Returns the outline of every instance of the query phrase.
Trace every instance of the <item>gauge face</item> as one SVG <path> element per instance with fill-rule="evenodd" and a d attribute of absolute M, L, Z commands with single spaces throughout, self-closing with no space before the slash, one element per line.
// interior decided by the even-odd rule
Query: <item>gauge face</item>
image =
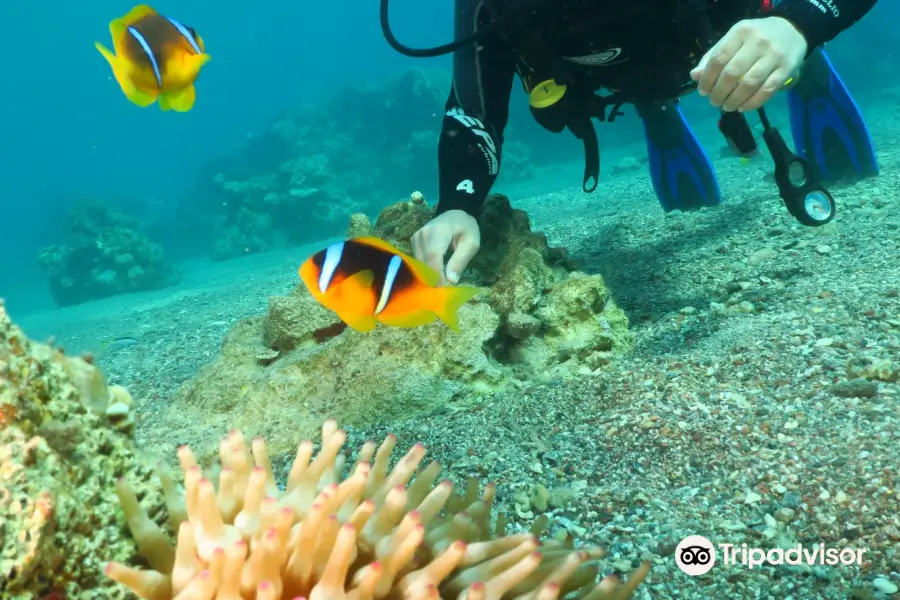
<path fill-rule="evenodd" d="M 820 191 L 812 191 L 807 194 L 804 199 L 804 210 L 809 217 L 817 221 L 824 221 L 830 218 L 833 211 L 830 199 L 825 194 Z"/>
<path fill-rule="evenodd" d="M 807 179 L 806 170 L 803 164 L 798 160 L 796 160 L 790 164 L 788 171 L 788 177 L 792 185 L 796 188 L 801 188 L 807 184 Z"/>

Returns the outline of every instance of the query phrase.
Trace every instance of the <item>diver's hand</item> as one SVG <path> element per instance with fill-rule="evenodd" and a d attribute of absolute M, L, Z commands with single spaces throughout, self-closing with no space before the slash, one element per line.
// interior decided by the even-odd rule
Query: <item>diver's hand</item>
<path fill-rule="evenodd" d="M 441 274 L 441 284 L 446 285 L 448 281 L 453 284 L 458 283 L 459 277 L 480 248 L 480 231 L 477 221 L 469 214 L 460 210 L 448 210 L 432 220 L 413 235 L 411 242 L 414 255 Z M 443 259 L 451 246 L 454 251 L 444 270 Z"/>
<path fill-rule="evenodd" d="M 808 47 L 806 39 L 792 23 L 780 16 L 743 20 L 734 25 L 724 37 L 704 55 L 697 66 L 691 72 L 692 79 L 698 82 L 698 90 L 701 95 L 708 96 L 712 105 L 727 111 L 750 111 L 760 107 L 779 91 L 800 67 L 806 55 Z"/>

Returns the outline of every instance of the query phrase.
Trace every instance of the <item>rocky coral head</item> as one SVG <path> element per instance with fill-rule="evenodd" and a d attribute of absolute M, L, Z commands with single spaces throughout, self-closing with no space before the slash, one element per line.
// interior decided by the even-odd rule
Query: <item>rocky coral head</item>
<path fill-rule="evenodd" d="M 122 559 L 134 555 L 134 542 L 120 535 L 121 524 L 109 516 L 117 513 L 113 495 L 114 473 L 130 472 L 148 504 L 157 500 L 143 488 L 144 479 L 151 475 L 135 453 L 131 436 L 134 423 L 130 393 L 118 386 L 108 386 L 98 368 L 83 360 L 65 355 L 62 349 L 34 342 L 11 322 L 0 300 L 0 598 L 14 600 L 44 598 L 53 593 L 73 599 L 88 594 L 92 598 L 104 598 L 98 590 L 108 584 L 98 567 L 98 551 L 102 552 L 101 560 Z"/>
<path fill-rule="evenodd" d="M 628 598 L 650 569 L 646 562 L 622 585 L 613 576 L 595 584 L 597 569 L 589 563 L 603 554 L 601 548 L 572 549 L 558 542 L 541 543 L 530 533 L 507 535 L 490 527 L 494 488 L 490 485 L 479 495 L 479 484 L 470 485 L 464 495 L 454 495 L 450 481 L 436 482 L 441 468 L 435 462 L 421 469 L 425 447 L 417 443 L 391 470 L 387 469 L 396 438 L 389 436 L 377 447 L 372 441 L 363 447 L 348 476 L 343 476 L 345 458 L 340 452 L 347 436 L 332 419 L 323 424 L 321 448 L 314 457 L 312 441 L 301 442 L 283 492 L 276 483 L 265 442 L 255 438 L 249 449 L 242 434 L 234 430 L 221 442 L 218 488 L 201 471 L 192 452 L 184 446 L 178 453 L 184 474 L 184 492 L 179 494 L 169 473 L 161 471 L 171 521 L 177 530 L 177 544 L 173 547 L 160 527 L 146 514 L 125 480 L 116 487 L 130 530 L 153 571 L 141 571 L 117 562 L 109 563 L 105 573 L 143 598 L 191 600 L 389 598 L 535 598 L 551 600 L 577 589 L 579 596 L 597 600 Z"/>
<path fill-rule="evenodd" d="M 534 250 L 551 269 L 558 269 L 562 272 L 573 272 L 576 267 L 564 248 L 550 247 L 545 236 L 541 233 L 532 231 L 530 221 L 526 212 L 512 207 L 507 195 L 491 194 L 485 200 L 479 220 L 481 232 L 481 249 L 468 267 L 465 278 L 478 286 L 489 287 L 514 269 L 521 251 L 527 248 Z M 386 240 L 405 252 L 412 253 L 410 242 L 412 235 L 435 217 L 435 209 L 428 206 L 421 192 L 414 192 L 408 201 L 398 202 L 387 207 L 381 212 L 373 227 L 366 227 L 367 221 L 359 221 L 360 215 L 353 215 L 348 233 L 350 238 L 360 235 L 373 235 Z"/>
<path fill-rule="evenodd" d="M 493 282 L 487 294 L 459 308 L 459 333 L 438 322 L 414 328 L 380 326 L 368 333 L 344 329 L 335 313 L 320 305 L 301 283 L 291 295 L 270 298 L 267 315 L 239 322 L 225 338 L 220 359 L 182 388 L 169 410 L 167 430 L 193 427 L 197 419 L 223 426 L 240 426 L 264 434 L 279 451 L 292 447 L 297 435 L 312 435 L 324 418 L 335 416 L 348 425 L 360 426 L 422 416 L 449 409 L 463 410 L 527 383 L 597 373 L 633 344 L 625 315 L 614 303 L 600 276 L 573 271 L 563 252 L 549 247 L 543 235 L 532 232 L 525 213 L 513 209 L 505 197 L 494 195 L 488 200 L 484 216 L 486 241 L 470 273 L 476 280 Z M 351 219 L 351 237 L 374 234 L 407 251 L 411 235 L 434 215 L 420 194 L 385 208 L 373 226 L 363 214 Z"/>

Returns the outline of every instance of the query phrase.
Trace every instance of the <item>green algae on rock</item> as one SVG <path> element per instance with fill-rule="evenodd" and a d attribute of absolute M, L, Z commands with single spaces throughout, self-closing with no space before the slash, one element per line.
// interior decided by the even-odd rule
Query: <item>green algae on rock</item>
<path fill-rule="evenodd" d="M 61 350 L 29 340 L 11 321 L 0 302 L 0 406 L 7 417 L 0 422 L 0 596 L 5 600 L 33 600 L 54 592 L 68 598 L 122 598 L 122 593 L 103 576 L 103 564 L 112 557 L 127 561 L 135 555 L 137 548 L 126 532 L 115 492 L 116 479 L 126 474 L 138 487 L 146 505 L 155 511 L 163 505 L 161 495 L 144 488 L 152 472 L 135 453 L 132 438 L 131 396 L 120 386 L 107 386 L 102 374 L 89 361 L 65 356 Z"/>
<path fill-rule="evenodd" d="M 298 436 L 312 436 L 321 421 L 332 416 L 351 426 L 470 408 L 499 391 L 513 389 L 522 381 L 578 375 L 594 371 L 633 346 L 625 314 L 613 303 L 601 277 L 577 272 L 563 249 L 551 248 L 542 234 L 532 232 L 526 213 L 512 209 L 506 196 L 491 195 L 484 206 L 482 249 L 467 272 L 467 282 L 488 288 L 488 293 L 463 306 L 459 312 L 461 334 L 439 323 L 411 329 L 383 327 L 364 334 L 345 328 L 336 315 L 316 302 L 301 283 L 290 296 L 270 298 L 267 314 L 239 322 L 225 338 L 220 358 L 181 388 L 158 434 L 160 444 L 180 429 L 205 458 L 218 446 L 218 434 L 233 426 L 266 437 L 276 453 L 289 451 Z M 434 215 L 421 194 L 415 192 L 410 199 L 385 208 L 373 227 L 362 214 L 350 219 L 350 235 L 375 235 L 408 252 L 410 236 Z M 208 439 L 200 440 L 195 426 L 200 421 L 209 427 Z"/>

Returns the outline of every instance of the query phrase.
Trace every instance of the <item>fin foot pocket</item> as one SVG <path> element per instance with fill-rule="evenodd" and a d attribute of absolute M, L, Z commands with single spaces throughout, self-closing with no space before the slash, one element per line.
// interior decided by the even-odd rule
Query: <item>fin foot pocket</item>
<path fill-rule="evenodd" d="M 817 177 L 826 182 L 847 179 L 857 180 L 878 175 L 879 168 L 870 133 L 858 106 L 823 50 L 819 47 L 804 64 L 798 82 L 787 91 L 791 130 L 796 153 L 808 161 Z"/>
<path fill-rule="evenodd" d="M 642 105 L 637 107 L 644 125 L 652 183 L 658 199 L 665 212 L 676 210 L 689 211 L 721 204 L 721 195 L 714 168 L 710 159 L 692 131 L 675 100 L 651 105 Z"/>

